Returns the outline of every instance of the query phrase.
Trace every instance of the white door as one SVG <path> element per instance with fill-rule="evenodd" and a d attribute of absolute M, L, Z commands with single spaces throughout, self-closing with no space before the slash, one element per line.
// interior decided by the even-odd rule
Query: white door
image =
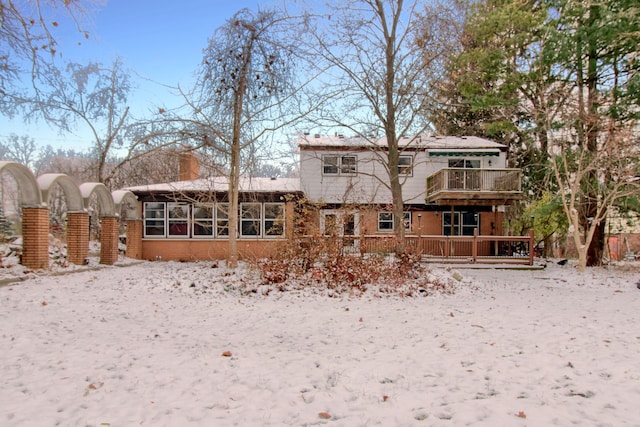
<path fill-rule="evenodd" d="M 359 252 L 359 215 L 357 211 L 349 211 L 334 209 L 321 210 L 321 230 L 324 235 L 330 237 L 343 238 L 343 247 L 346 252 Z"/>

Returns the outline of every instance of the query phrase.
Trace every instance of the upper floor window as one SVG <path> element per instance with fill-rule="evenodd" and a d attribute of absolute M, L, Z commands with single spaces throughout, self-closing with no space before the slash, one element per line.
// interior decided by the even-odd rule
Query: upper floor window
<path fill-rule="evenodd" d="M 412 176 L 413 172 L 413 156 L 400 156 L 398 160 L 398 175 Z"/>
<path fill-rule="evenodd" d="M 448 163 L 448 167 L 451 168 L 468 168 L 479 169 L 481 165 L 480 160 L 462 159 L 449 159 Z"/>
<path fill-rule="evenodd" d="M 355 175 L 357 172 L 357 157 L 353 155 L 346 155 L 342 156 L 334 155 L 322 155 L 323 173 L 325 175 Z"/>

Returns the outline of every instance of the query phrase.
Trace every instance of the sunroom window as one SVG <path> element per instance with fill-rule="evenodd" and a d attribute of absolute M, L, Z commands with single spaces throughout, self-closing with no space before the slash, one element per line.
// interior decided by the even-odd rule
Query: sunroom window
<path fill-rule="evenodd" d="M 280 203 L 264 203 L 264 224 L 265 236 L 280 236 L 284 235 L 284 204 Z"/>
<path fill-rule="evenodd" d="M 189 205 L 181 203 L 167 203 L 169 237 L 189 237 Z"/>
<path fill-rule="evenodd" d="M 219 237 L 229 237 L 229 203 L 221 203 L 216 205 L 216 235 Z"/>
<path fill-rule="evenodd" d="M 193 208 L 193 237 L 212 237 L 214 233 L 213 220 L 214 209 L 212 204 L 196 204 Z"/>
<path fill-rule="evenodd" d="M 165 203 L 149 202 L 144 202 L 144 233 L 145 237 L 165 237 Z"/>
<path fill-rule="evenodd" d="M 241 226 L 241 236 L 261 236 L 261 203 L 243 203 L 240 208 Z"/>

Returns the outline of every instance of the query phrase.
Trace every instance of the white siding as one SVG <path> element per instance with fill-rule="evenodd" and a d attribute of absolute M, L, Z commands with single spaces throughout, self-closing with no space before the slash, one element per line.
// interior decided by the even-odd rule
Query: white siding
<path fill-rule="evenodd" d="M 388 175 L 384 165 L 372 151 L 357 151 L 347 152 L 343 151 L 309 150 L 302 150 L 300 156 L 300 169 L 301 189 L 311 201 L 330 203 L 352 203 L 391 204 L 392 199 L 390 191 L 381 181 L 388 183 Z M 407 204 L 423 204 L 425 196 L 426 176 L 426 155 L 423 151 L 402 154 L 407 155 L 412 154 L 414 158 L 412 176 L 400 176 L 403 187 L 403 196 Z M 358 162 L 358 173 L 354 176 L 329 176 L 322 173 L 322 155 L 356 155 Z"/>

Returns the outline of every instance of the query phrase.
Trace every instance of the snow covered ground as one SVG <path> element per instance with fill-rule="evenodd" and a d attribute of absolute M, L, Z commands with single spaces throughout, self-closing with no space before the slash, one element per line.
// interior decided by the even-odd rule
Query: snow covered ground
<path fill-rule="evenodd" d="M 337 295 L 314 289 L 268 292 L 254 285 L 254 272 L 244 267 L 235 272 L 207 263 L 147 262 L 93 269 L 63 268 L 61 276 L 26 271 L 14 264 L 0 273 L 0 280 L 27 276 L 26 280 L 0 286 L 0 426 L 312 426 L 640 426 L 640 290 L 636 288 L 640 271 L 634 263 L 582 272 L 553 262 L 539 271 L 431 267 L 431 274 L 455 287 L 455 293 L 416 293 L 411 297 L 389 296 L 373 289 L 360 296 Z"/>

